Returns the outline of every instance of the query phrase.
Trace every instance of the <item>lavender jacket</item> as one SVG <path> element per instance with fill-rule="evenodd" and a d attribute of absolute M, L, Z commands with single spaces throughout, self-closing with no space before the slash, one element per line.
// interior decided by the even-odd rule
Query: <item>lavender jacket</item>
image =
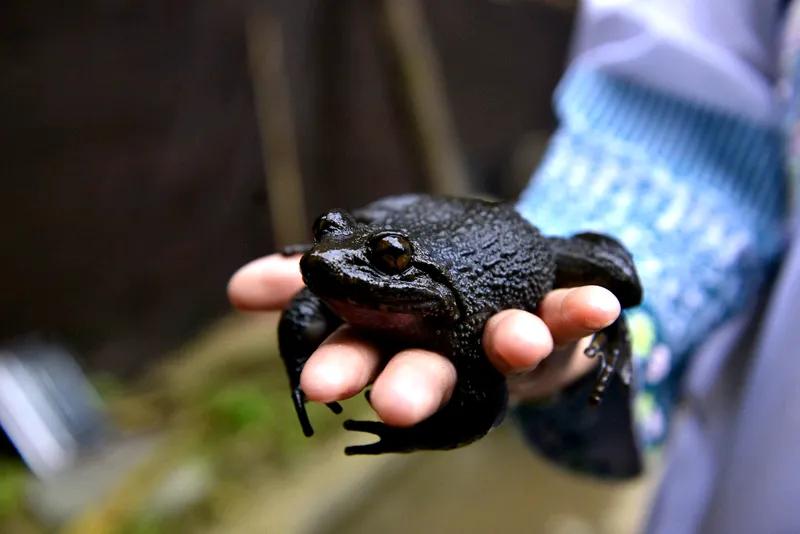
<path fill-rule="evenodd" d="M 549 234 L 568 234 L 588 229 L 618 235 L 634 255 L 645 289 L 645 302 L 628 316 L 633 331 L 636 381 L 630 392 L 620 388 L 599 413 L 589 413 L 579 399 L 580 384 L 547 403 L 517 407 L 516 416 L 531 443 L 558 463 L 609 477 L 631 476 L 640 470 L 643 451 L 666 445 L 667 469 L 647 526 L 649 532 L 677 533 L 800 532 L 800 244 L 791 219 L 794 176 L 800 174 L 800 106 L 795 94 L 800 85 L 800 7 L 778 0 L 587 0 L 582 4 L 571 65 L 555 99 L 561 125 L 540 168 L 519 201 L 518 209 Z"/>

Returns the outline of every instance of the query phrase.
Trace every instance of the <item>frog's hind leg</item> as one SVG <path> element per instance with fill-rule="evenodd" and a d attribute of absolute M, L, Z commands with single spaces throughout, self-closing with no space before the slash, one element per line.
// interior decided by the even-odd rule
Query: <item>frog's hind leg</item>
<path fill-rule="evenodd" d="M 379 440 L 370 444 L 347 446 L 344 452 L 348 455 L 374 455 L 386 453 L 401 453 L 419 450 L 447 450 L 465 445 L 485 435 L 498 420 L 498 414 L 503 412 L 505 406 L 500 406 L 486 418 L 478 411 L 472 412 L 469 406 L 460 403 L 458 399 L 450 399 L 457 402 L 447 406 L 429 418 L 411 427 L 394 427 L 378 421 L 358 420 L 346 420 L 343 425 L 346 430 L 367 433 L 377 436 Z M 503 397 L 505 400 L 505 392 L 503 387 Z"/>
<path fill-rule="evenodd" d="M 502 419 L 507 400 L 507 392 L 503 376 L 488 367 L 480 378 L 480 383 L 468 380 L 460 380 L 448 404 L 424 421 L 409 427 L 393 427 L 378 421 L 362 421 L 348 420 L 343 424 L 346 430 L 373 434 L 381 439 L 372 443 L 347 447 L 344 452 L 348 455 L 373 455 L 387 453 L 411 452 L 417 450 L 446 450 L 465 445 L 483 436 Z M 470 376 L 462 368 L 459 376 Z"/>
<path fill-rule="evenodd" d="M 282 314 L 278 328 L 278 337 L 280 354 L 286 368 L 291 390 L 291 398 L 303 432 L 307 436 L 313 435 L 313 430 L 305 408 L 305 396 L 300 386 L 300 375 L 307 360 L 320 344 L 341 324 L 341 320 L 331 312 L 323 302 L 307 289 L 303 289 L 293 299 Z M 342 407 L 338 402 L 327 403 L 328 409 L 337 414 L 342 412 Z"/>
<path fill-rule="evenodd" d="M 584 353 L 589 357 L 599 359 L 599 370 L 593 391 L 590 395 L 589 402 L 596 405 L 600 403 L 608 386 L 616 373 L 624 383 L 629 386 L 632 376 L 632 356 L 627 326 L 624 316 L 620 316 L 614 323 L 594 335 Z"/>

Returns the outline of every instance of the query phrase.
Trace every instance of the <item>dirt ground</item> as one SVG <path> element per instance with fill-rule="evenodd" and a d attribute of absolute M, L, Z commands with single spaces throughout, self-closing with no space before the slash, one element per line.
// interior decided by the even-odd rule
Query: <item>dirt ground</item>
<path fill-rule="evenodd" d="M 530 452 L 512 426 L 508 424 L 472 446 L 443 453 L 416 453 L 397 474 L 385 478 L 364 497 L 361 503 L 341 520 L 319 528 L 318 534 L 354 534 L 427 532 L 444 533 L 511 533 L 586 534 L 597 533 L 620 534 L 638 532 L 644 519 L 655 476 L 652 472 L 647 476 L 631 482 L 608 483 L 572 474 L 551 465 Z"/>

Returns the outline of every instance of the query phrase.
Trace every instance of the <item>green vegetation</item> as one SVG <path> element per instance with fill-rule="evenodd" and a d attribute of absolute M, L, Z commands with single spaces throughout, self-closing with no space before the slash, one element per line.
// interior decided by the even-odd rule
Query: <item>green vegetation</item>
<path fill-rule="evenodd" d="M 153 437 L 155 446 L 142 463 L 118 475 L 113 487 L 87 510 L 78 510 L 62 531 L 69 533 L 154 534 L 164 532 L 197 532 L 220 522 L 239 501 L 248 498 L 255 489 L 296 467 L 312 449 L 322 446 L 337 432 L 342 418 L 333 417 L 323 406 L 308 406 L 317 435 L 310 441 L 302 435 L 289 396 L 285 371 L 277 353 L 275 315 L 224 318 L 174 353 L 165 356 L 161 364 L 134 382 L 123 382 L 107 374 L 92 378 L 116 425 L 124 435 Z M 53 527 L 35 524 L 24 502 L 29 475 L 21 463 L 8 462 L 0 464 L 0 532 L 20 533 L 48 531 Z M 363 399 L 349 403 L 351 414 L 368 409 Z"/>
<path fill-rule="evenodd" d="M 24 495 L 25 481 L 27 478 L 27 472 L 22 464 L 18 462 L 9 460 L 0 462 L 0 519 L 4 519 L 21 511 Z"/>

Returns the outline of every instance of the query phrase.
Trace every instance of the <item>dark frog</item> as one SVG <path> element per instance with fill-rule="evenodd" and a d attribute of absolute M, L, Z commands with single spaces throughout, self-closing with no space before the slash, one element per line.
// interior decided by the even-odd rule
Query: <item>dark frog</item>
<path fill-rule="evenodd" d="M 345 421 L 345 429 L 377 434 L 379 442 L 346 448 L 346 454 L 374 454 L 430 449 L 451 449 L 471 442 L 486 434 L 503 417 L 507 400 L 505 379 L 489 362 L 480 343 L 486 320 L 500 310 L 511 308 L 534 311 L 542 297 L 552 288 L 594 284 L 609 288 L 626 308 L 640 303 L 642 292 L 630 254 L 613 238 L 588 232 L 568 238 L 546 237 L 517 213 L 511 204 L 421 195 L 406 195 L 382 199 L 352 212 L 333 210 L 321 216 L 314 225 L 314 243 L 301 258 L 301 269 L 306 286 L 284 311 L 279 326 L 280 351 L 288 371 L 294 404 L 305 435 L 313 434 L 298 381 L 307 358 L 334 329 L 344 321 L 399 348 L 411 346 L 428 348 L 448 356 L 457 370 L 457 382 L 450 401 L 431 417 L 409 428 L 391 427 L 376 421 Z M 624 318 L 620 318 L 595 336 L 586 354 L 601 359 L 596 384 L 588 402 L 599 403 L 608 384 L 618 375 L 626 382 L 630 375 L 630 348 Z M 327 405 L 338 414 L 342 409 L 336 402 Z"/>

